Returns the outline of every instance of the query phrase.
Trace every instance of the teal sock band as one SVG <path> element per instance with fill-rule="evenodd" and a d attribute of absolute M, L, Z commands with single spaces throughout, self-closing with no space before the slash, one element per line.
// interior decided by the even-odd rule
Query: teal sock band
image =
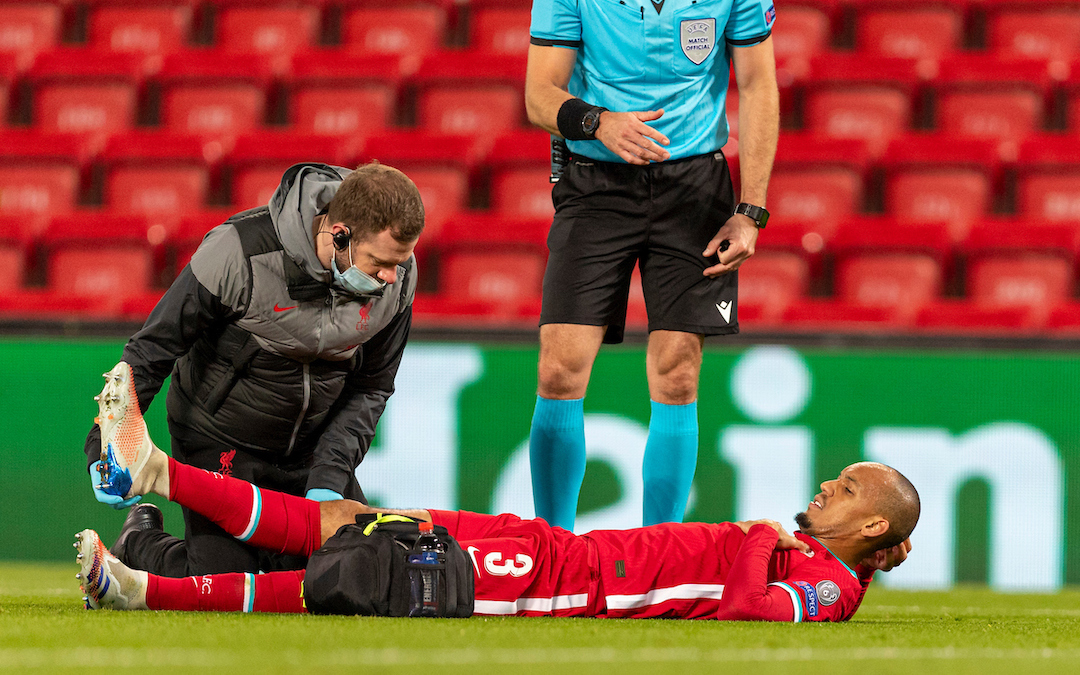
<path fill-rule="evenodd" d="M 551 524 L 572 531 L 577 509 L 578 496 L 585 472 L 586 454 L 584 430 L 583 399 L 557 400 L 537 396 L 530 434 L 530 461 L 534 504 L 536 515 Z"/>
<path fill-rule="evenodd" d="M 643 525 L 650 525 L 665 522 L 681 522 L 684 516 L 696 467 L 698 442 L 697 402 L 684 405 L 669 405 L 652 401 L 650 423 L 643 464 L 644 496 Z"/>

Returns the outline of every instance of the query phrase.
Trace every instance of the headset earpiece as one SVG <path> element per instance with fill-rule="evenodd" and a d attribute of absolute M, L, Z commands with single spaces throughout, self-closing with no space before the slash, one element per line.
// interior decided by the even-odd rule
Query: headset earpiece
<path fill-rule="evenodd" d="M 351 232 L 347 230 L 332 233 L 332 239 L 334 248 L 340 251 L 346 249 L 351 239 Z"/>

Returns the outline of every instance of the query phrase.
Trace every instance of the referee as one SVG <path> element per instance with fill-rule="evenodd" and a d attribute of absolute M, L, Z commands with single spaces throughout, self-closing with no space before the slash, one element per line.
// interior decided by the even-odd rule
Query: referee
<path fill-rule="evenodd" d="M 552 193 L 556 211 L 548 239 L 549 259 L 544 279 L 537 400 L 529 439 L 535 513 L 555 525 L 572 530 L 586 462 L 583 403 L 593 363 L 601 344 L 622 342 L 630 278 L 636 263 L 640 268 L 648 315 L 647 374 L 652 410 L 643 468 L 645 494 L 643 525 L 682 520 L 696 465 L 698 439 L 697 392 L 704 336 L 737 333 L 737 268 L 753 254 L 758 232 L 766 224 L 765 196 L 778 136 L 778 100 L 771 32 L 775 11 L 769 0 L 533 0 L 525 101 L 531 123 L 566 139 L 571 158 Z M 737 204 L 722 148 L 729 139 L 725 105 L 731 62 L 738 82 L 741 180 L 741 194 Z"/>

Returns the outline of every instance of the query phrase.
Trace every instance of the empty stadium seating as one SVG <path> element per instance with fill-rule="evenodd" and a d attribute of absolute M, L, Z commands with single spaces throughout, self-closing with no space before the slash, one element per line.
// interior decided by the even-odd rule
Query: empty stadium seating
<path fill-rule="evenodd" d="M 336 136 L 360 136 L 380 131 L 394 123 L 401 80 L 401 58 L 395 55 L 377 54 L 356 54 L 335 50 L 309 50 L 298 53 L 293 60 L 290 79 L 287 84 L 290 94 L 290 123 L 295 131 L 302 134 L 322 134 Z"/>
<path fill-rule="evenodd" d="M 758 253 L 739 269 L 739 287 L 738 310 L 741 314 L 747 311 L 754 313 L 757 321 L 761 323 L 776 323 L 790 304 L 806 295 L 809 287 L 809 264 L 804 257 L 789 251 L 766 251 Z"/>
<path fill-rule="evenodd" d="M 942 63 L 939 75 L 934 84 L 937 97 L 937 124 L 942 131 L 967 136 L 989 138 L 1014 143 L 1043 128 L 1050 77 L 1046 62 L 1035 59 L 1003 59 L 985 55 L 963 55 L 952 57 Z"/>
<path fill-rule="evenodd" d="M 24 70 L 29 67 L 37 53 L 50 49 L 60 42 L 63 13 L 63 8 L 58 4 L 43 2 L 17 3 L 0 3 L 0 52 L 12 54 L 19 70 Z"/>
<path fill-rule="evenodd" d="M 1033 138 L 1021 146 L 1018 165 L 1018 209 L 1021 214 L 1030 218 L 1052 222 L 1080 223 L 1080 138 L 1057 135 Z"/>
<path fill-rule="evenodd" d="M 991 141 L 958 137 L 947 134 L 925 134 L 896 139 L 888 148 L 882 162 L 886 175 L 886 206 L 889 213 L 902 220 L 947 224 L 954 240 L 961 241 L 976 220 L 990 213 L 993 202 L 993 188 L 999 176 L 1000 162 L 997 145 Z"/>
<path fill-rule="evenodd" d="M 211 171 L 219 158 L 208 144 L 197 136 L 181 135 L 155 131 L 137 131 L 111 137 L 102 152 L 100 159 L 104 172 L 104 202 L 113 211 L 143 214 L 172 229 L 187 210 L 201 207 L 208 202 L 211 186 Z"/>
<path fill-rule="evenodd" d="M 963 18 L 961 12 L 945 3 L 914 0 L 906 2 L 869 2 L 859 4 L 856 26 L 856 46 L 861 52 L 895 57 L 936 60 L 948 55 L 962 46 L 963 28 Z"/>
<path fill-rule="evenodd" d="M 865 143 L 852 139 L 832 139 L 810 135 L 790 134 L 781 136 L 769 188 L 769 209 L 774 217 L 785 220 L 822 223 L 835 222 L 861 210 L 868 155 Z"/>
<path fill-rule="evenodd" d="M 991 9 L 987 23 L 987 41 L 991 50 L 1002 56 L 1060 60 L 1065 61 L 1080 56 L 1080 8 L 1073 2 L 1008 3 Z"/>
<path fill-rule="evenodd" d="M 413 72 L 427 53 L 440 49 L 445 43 L 448 22 L 446 9 L 438 5 L 411 4 L 402 6 L 386 6 L 346 8 L 342 18 L 342 43 L 345 48 L 363 51 L 369 53 L 384 53 L 401 55 L 403 59 L 403 70 L 407 73 Z"/>
<path fill-rule="evenodd" d="M 148 238 L 148 223 L 142 217 L 80 212 L 51 219 L 43 238 L 48 252 L 47 288 L 57 292 L 100 297 L 117 311 L 124 297 L 149 290 L 153 283 L 154 257 Z"/>
<path fill-rule="evenodd" d="M 32 130 L 11 130 L 0 133 L 0 148 L 4 149 L 0 157 L 0 215 L 19 215 L 26 218 L 26 227 L 34 231 L 44 224 L 42 218 L 72 209 L 78 202 L 82 177 L 90 159 L 90 149 L 85 138 L 77 135 L 43 133 Z"/>
<path fill-rule="evenodd" d="M 289 3 L 251 6 L 243 5 L 224 6 L 217 14 L 217 45 L 223 50 L 241 53 L 256 53 L 269 56 L 277 71 L 282 72 L 286 70 L 293 54 L 318 43 L 320 22 L 319 8 L 310 5 Z"/>
<path fill-rule="evenodd" d="M 31 240 L 30 234 L 24 227 L 20 218 L 11 216 L 0 216 L 0 293 L 5 293 L 19 289 L 24 283 Z"/>
<path fill-rule="evenodd" d="M 116 1 L 92 7 L 89 13 L 87 36 L 88 45 L 98 51 L 130 52 L 142 55 L 150 59 L 148 69 L 152 71 L 159 69 L 163 55 L 181 51 L 188 43 L 193 21 L 193 9 L 189 4 L 165 2 L 136 6 Z"/>

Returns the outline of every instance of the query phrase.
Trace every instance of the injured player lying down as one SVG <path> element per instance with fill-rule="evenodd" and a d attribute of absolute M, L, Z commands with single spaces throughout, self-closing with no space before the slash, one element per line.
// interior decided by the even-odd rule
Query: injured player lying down
<path fill-rule="evenodd" d="M 129 383 L 130 370 L 121 362 L 100 397 L 102 442 L 111 472 L 103 475 L 103 485 L 123 490 L 126 496 L 154 493 L 207 516 L 236 538 L 265 549 L 312 556 L 341 528 L 376 513 L 396 514 L 443 527 L 468 555 L 462 555 L 474 576 L 473 614 L 486 615 L 569 616 L 788 621 L 840 621 L 852 618 L 876 569 L 887 571 L 904 560 L 910 549 L 909 537 L 919 516 L 919 498 L 912 484 L 895 469 L 868 461 L 847 466 L 836 479 L 824 482 L 807 510 L 795 516 L 800 529 L 792 536 L 778 523 L 766 520 L 725 523 L 672 523 L 627 530 L 595 531 L 580 536 L 538 520 L 523 520 L 511 514 L 493 516 L 461 511 L 376 509 L 350 500 L 317 502 L 256 487 L 244 481 L 180 464 L 152 444 Z M 182 579 L 165 578 L 126 567 L 108 551 L 94 531 L 88 529 L 76 535 L 82 587 L 91 608 L 215 611 L 308 612 L 316 602 L 303 570 L 258 574 L 220 574 Z"/>

